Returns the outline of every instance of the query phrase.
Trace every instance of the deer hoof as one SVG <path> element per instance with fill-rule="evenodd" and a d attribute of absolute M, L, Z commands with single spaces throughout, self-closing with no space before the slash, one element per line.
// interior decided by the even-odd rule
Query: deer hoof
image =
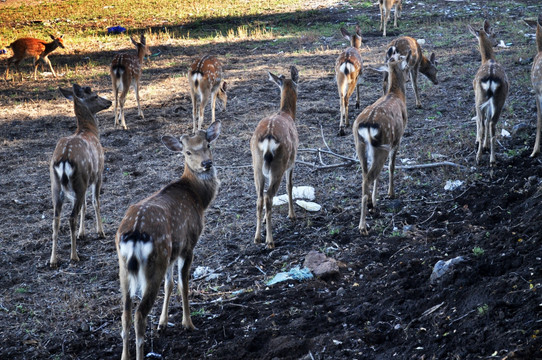
<path fill-rule="evenodd" d="M 346 134 L 344 129 L 344 125 L 343 127 L 340 127 L 339 131 L 338 136 L 345 136 Z"/>

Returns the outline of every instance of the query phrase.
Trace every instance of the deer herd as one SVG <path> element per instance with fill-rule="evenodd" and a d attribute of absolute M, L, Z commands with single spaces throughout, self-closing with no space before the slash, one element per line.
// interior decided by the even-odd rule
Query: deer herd
<path fill-rule="evenodd" d="M 190 317 L 188 297 L 188 282 L 194 249 L 204 227 L 204 213 L 217 194 L 220 182 L 212 162 L 211 145 L 221 133 L 221 123 L 215 120 L 215 108 L 217 96 L 226 108 L 227 90 L 222 63 L 213 55 L 206 55 L 193 61 L 187 74 L 193 108 L 193 133 L 179 138 L 168 135 L 162 136 L 162 143 L 169 151 L 182 153 L 184 157 L 184 171 L 181 177 L 145 199 L 129 207 L 116 233 L 115 242 L 118 256 L 123 308 L 122 321 L 123 359 L 129 359 L 129 334 L 132 318 L 132 300 L 137 294 L 141 299 L 134 316 L 137 359 L 142 359 L 146 321 L 164 278 L 165 297 L 158 328 L 163 331 L 168 321 L 168 305 L 173 286 L 173 272 L 176 261 L 178 266 L 178 281 L 183 307 L 182 325 L 187 329 L 195 329 Z M 417 108 L 422 107 L 417 84 L 418 71 L 437 85 L 437 63 L 434 52 L 427 58 L 416 40 L 404 35 L 390 42 L 384 54 L 385 63 L 372 69 L 383 73 L 383 95 L 359 114 L 352 125 L 355 148 L 362 172 L 362 188 L 359 230 L 362 235 L 368 235 L 367 215 L 368 207 L 376 207 L 377 183 L 385 162 L 389 159 L 388 197 L 394 197 L 394 175 L 396 156 L 407 124 L 406 83 L 412 81 Z M 85 236 L 86 190 L 91 189 L 98 236 L 105 237 L 100 212 L 100 192 L 104 162 L 98 123 L 95 114 L 111 106 L 112 102 L 99 96 L 89 88 L 74 84 L 72 88 L 59 90 L 65 97 L 73 101 L 77 127 L 75 133 L 58 141 L 50 162 L 50 173 L 53 208 L 53 242 L 50 267 L 58 267 L 57 246 L 61 212 L 64 201 L 69 198 L 73 206 L 69 219 L 71 241 L 71 261 L 78 261 L 76 239 Z M 277 112 L 262 119 L 257 125 L 250 141 L 256 193 L 256 226 L 254 243 L 261 243 L 261 224 L 266 223 L 266 247 L 271 249 L 275 247 L 272 232 L 272 201 L 285 174 L 288 200 L 288 218 L 295 218 L 292 195 L 293 174 L 299 140 L 295 122 L 299 77 L 298 69 L 292 65 L 288 77 L 269 72 L 269 80 L 280 88 L 280 106 Z M 509 91 L 509 82 L 503 66 L 496 61 L 493 48 L 496 43 L 490 24 L 487 19 L 479 30 L 468 25 L 468 30 L 477 38 L 481 57 L 481 64 L 473 80 L 476 116 L 477 164 L 481 161 L 483 150 L 489 148 L 491 167 L 496 164 L 495 149 L 496 127 Z M 114 56 L 110 69 L 115 104 L 114 109 L 115 125 L 127 129 L 124 112 L 125 99 L 131 85 L 134 90 L 139 116 L 144 117 L 138 100 L 144 56 L 151 54 L 145 38 L 142 34 L 138 42 L 132 38 L 137 53 L 122 53 Z M 361 29 L 357 26 L 353 35 L 341 27 L 341 35 L 351 43 L 334 62 L 340 102 L 339 136 L 346 136 L 345 127 L 349 126 L 348 107 L 351 94 L 357 89 L 356 110 L 360 107 L 359 80 L 363 70 Z M 10 45 L 14 55 L 7 60 L 6 79 L 12 62 L 20 74 L 19 64 L 24 58 L 33 57 L 34 79 L 36 79 L 38 60 L 43 60 L 57 77 L 47 56 L 58 47 L 64 48 L 62 37 L 52 37 L 52 43 L 30 38 L 18 39 Z M 536 139 L 531 158 L 539 154 L 542 128 L 542 14 L 538 17 L 536 33 L 537 54 L 532 64 L 531 79 L 536 95 L 537 115 Z M 391 9 L 395 10 L 395 27 L 401 6 L 401 0 L 379 0 L 381 19 L 380 26 L 384 36 Z M 210 99 L 213 123 L 206 130 L 202 130 L 204 110 Z M 80 229 L 76 234 L 78 216 Z M 373 192 L 369 198 L 369 185 Z"/>

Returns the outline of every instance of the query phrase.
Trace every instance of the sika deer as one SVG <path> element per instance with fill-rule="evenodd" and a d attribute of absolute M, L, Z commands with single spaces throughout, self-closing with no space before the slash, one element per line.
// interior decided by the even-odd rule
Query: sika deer
<path fill-rule="evenodd" d="M 386 37 L 386 26 L 391 14 L 392 7 L 395 7 L 394 16 L 394 26 L 397 27 L 397 18 L 400 17 L 400 10 L 402 10 L 402 0 L 379 0 L 380 18 L 381 16 L 380 23 L 380 31 L 383 31 L 383 36 Z"/>
<path fill-rule="evenodd" d="M 215 110 L 217 97 L 222 101 L 224 110 L 226 108 L 227 100 L 227 84 L 225 81 L 221 84 L 223 77 L 222 63 L 212 55 L 206 55 L 192 63 L 188 76 L 188 80 L 190 85 L 193 110 L 193 133 L 196 133 L 196 116 L 198 119 L 197 124 L 197 130 L 201 129 L 204 118 L 204 110 L 210 98 L 212 110 L 212 122 L 215 122 Z"/>
<path fill-rule="evenodd" d="M 283 75 L 277 76 L 269 72 L 269 79 L 278 85 L 281 91 L 280 111 L 275 114 L 261 120 L 255 130 L 250 143 L 253 165 L 255 186 L 257 194 L 257 223 L 254 243 L 261 243 L 261 227 L 263 206 L 265 201 L 266 243 L 268 249 L 274 248 L 271 217 L 272 209 L 272 200 L 278 189 L 285 172 L 286 179 L 289 209 L 288 216 L 291 220 L 295 218 L 292 196 L 293 178 L 293 172 L 299 140 L 295 124 L 297 93 L 298 72 L 295 66 L 290 66 L 291 79 L 286 79 Z M 269 186 L 264 195 L 265 178 L 269 179 Z"/>
<path fill-rule="evenodd" d="M 144 116 L 140 106 L 139 94 L 140 82 L 142 71 L 143 60 L 145 55 L 150 55 L 150 51 L 146 43 L 145 35 L 141 34 L 139 43 L 132 38 L 131 41 L 137 49 L 137 54 L 133 54 L 123 53 L 115 55 L 110 68 L 110 72 L 115 100 L 115 128 L 119 123 L 126 131 L 127 127 L 125 121 L 124 107 L 127 94 L 131 85 L 134 89 L 138 110 L 138 115 L 144 120 Z M 120 101 L 120 111 L 117 113 L 119 101 Z M 119 91 L 121 92 L 119 100 Z"/>
<path fill-rule="evenodd" d="M 92 194 L 92 201 L 96 218 L 96 231 L 100 237 L 105 237 L 100 212 L 100 205 L 99 196 L 101 187 L 104 162 L 103 150 L 100 142 L 98 124 L 95 114 L 100 111 L 109 108 L 112 103 L 108 100 L 100 97 L 88 87 L 83 88 L 74 83 L 73 89 L 60 89 L 63 95 L 74 102 L 74 108 L 77 121 L 77 128 L 74 134 L 60 139 L 57 144 L 50 163 L 50 172 L 53 208 L 54 212 L 53 229 L 53 244 L 50 265 L 54 269 L 57 265 L 57 245 L 61 211 L 65 199 L 68 198 L 74 206 L 69 219 L 71 239 L 71 261 L 79 261 L 76 249 L 76 227 L 77 217 L 80 213 L 80 223 L 78 237 L 82 238 L 85 232 L 84 223 L 86 208 L 86 191 L 90 186 Z"/>
<path fill-rule="evenodd" d="M 433 52 L 429 59 L 423 55 L 421 47 L 415 39 L 407 36 L 403 36 L 394 40 L 388 45 L 388 49 L 386 53 L 386 62 L 397 54 L 406 56 L 410 50 L 412 55 L 409 65 L 411 79 L 416 101 L 416 108 L 422 108 L 417 83 L 418 72 L 420 72 L 426 76 L 432 83 L 436 85 L 438 84 L 435 54 Z M 388 87 L 387 80 L 387 73 L 384 72 L 383 90 L 386 92 Z"/>
<path fill-rule="evenodd" d="M 53 41 L 48 43 L 46 41 L 33 38 L 22 38 L 15 41 L 7 47 L 11 48 L 14 54 L 7 61 L 7 68 L 5 74 L 5 80 L 8 80 L 10 63 L 15 63 L 16 70 L 21 76 L 22 81 L 22 74 L 19 68 L 19 63 L 23 60 L 30 57 L 33 58 L 34 76 L 34 80 L 37 80 L 37 73 L 38 61 L 41 60 L 49 65 L 51 71 L 54 77 L 58 77 L 57 76 L 48 57 L 50 53 L 59 47 L 64 48 L 62 36 L 56 38 L 50 34 L 50 36 Z"/>
<path fill-rule="evenodd" d="M 200 130 L 197 134 L 190 137 L 183 135 L 179 140 L 172 136 L 162 136 L 162 143 L 171 151 L 183 153 L 185 161 L 184 172 L 180 179 L 171 183 L 149 197 L 129 207 L 120 225 L 116 235 L 116 245 L 119 261 L 119 271 L 123 305 L 122 324 L 122 332 L 123 346 L 122 359 L 129 359 L 129 336 L 132 313 L 132 298 L 138 293 L 142 294 L 141 301 L 135 312 L 136 358 L 140 360 L 144 358 L 143 348 L 147 316 L 151 309 L 158 293 L 162 281 L 165 277 L 165 296 L 159 323 L 159 330 L 165 329 L 168 321 L 168 306 L 173 286 L 173 270 L 176 259 L 178 264 L 178 284 L 182 297 L 183 314 L 182 324 L 185 329 L 194 329 L 190 314 L 188 297 L 190 268 L 193 258 L 193 251 L 204 226 L 204 212 L 217 194 L 219 183 L 212 161 L 210 145 L 219 135 L 221 126 L 220 122 L 214 122 L 206 131 Z"/>
<path fill-rule="evenodd" d="M 362 72 L 363 63 L 360 53 L 360 48 L 362 43 L 361 30 L 357 25 L 355 34 L 350 35 L 346 29 L 341 28 L 341 32 L 344 38 L 350 41 L 351 47 L 348 48 L 337 58 L 335 66 L 336 78 L 340 99 L 340 109 L 341 113 L 340 118 L 339 133 L 340 137 L 345 135 L 345 125 L 349 127 L 348 108 L 349 99 L 355 88 L 357 88 L 356 109 L 360 108 L 360 100 L 358 79 Z"/>
<path fill-rule="evenodd" d="M 475 94 L 477 131 L 476 141 L 478 142 L 478 149 L 476 157 L 477 164 L 479 163 L 482 155 L 482 150 L 490 147 L 490 166 L 494 166 L 496 162 L 494 150 L 494 146 L 496 138 L 496 125 L 498 121 L 508 94 L 509 83 L 504 69 L 500 64 L 496 62 L 492 47 L 494 44 L 494 35 L 491 30 L 489 22 L 485 20 L 483 29 L 475 30 L 472 26 L 468 26 L 469 31 L 478 39 L 481 55 L 482 63 L 473 80 L 473 86 Z"/>
<path fill-rule="evenodd" d="M 411 53 L 409 52 L 406 57 L 401 56 L 399 60 L 393 60 L 375 70 L 388 72 L 390 81 L 388 86 L 387 93 L 371 105 L 364 109 L 362 113 L 358 116 L 353 126 L 353 132 L 357 154 L 360 161 L 363 176 L 361 210 L 359 228 L 361 235 L 368 235 L 366 218 L 368 203 L 374 207 L 376 206 L 378 177 L 389 154 L 389 184 L 388 193 L 389 197 L 394 197 L 394 187 L 393 180 L 396 156 L 402 136 L 407 124 L 407 114 L 405 90 L 405 85 L 408 75 Z M 370 183 L 374 183 L 371 202 L 368 195 Z"/>
<path fill-rule="evenodd" d="M 536 138 L 535 143 L 532 154 L 529 156 L 533 157 L 537 155 L 540 151 L 540 147 L 542 127 L 542 13 L 538 17 L 536 36 L 536 40 L 538 53 L 535 58 L 533 62 L 531 73 L 531 81 L 536 94 L 537 116 L 537 123 Z"/>

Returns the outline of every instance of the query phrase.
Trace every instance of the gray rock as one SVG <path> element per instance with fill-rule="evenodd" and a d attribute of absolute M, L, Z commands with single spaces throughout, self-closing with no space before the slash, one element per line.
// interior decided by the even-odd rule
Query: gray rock
<path fill-rule="evenodd" d="M 309 268 L 314 275 L 319 278 L 324 279 L 328 279 L 336 277 L 340 274 L 338 265 L 336 260 L 328 257 L 321 253 L 313 250 L 308 253 L 305 259 L 304 263 L 304 267 Z"/>
<path fill-rule="evenodd" d="M 446 261 L 440 259 L 435 265 L 432 273 L 430 277 L 430 282 L 433 283 L 441 278 L 446 274 L 452 272 L 456 264 L 458 264 L 464 261 L 464 258 L 460 256 Z"/>

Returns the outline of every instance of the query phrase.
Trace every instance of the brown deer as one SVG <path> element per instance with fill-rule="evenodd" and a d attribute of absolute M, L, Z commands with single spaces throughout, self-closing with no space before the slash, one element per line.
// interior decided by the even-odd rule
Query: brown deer
<path fill-rule="evenodd" d="M 540 153 L 540 147 L 542 127 L 542 13 L 538 17 L 536 33 L 536 40 L 538 53 L 535 58 L 533 62 L 531 73 L 531 81 L 536 94 L 537 116 L 537 123 L 536 138 L 535 143 L 532 154 L 529 156 L 533 157 Z"/>
<path fill-rule="evenodd" d="M 475 99 L 477 130 L 477 135 L 478 149 L 475 162 L 479 163 L 481 158 L 483 149 L 490 148 L 490 166 L 494 166 L 496 162 L 494 150 L 494 146 L 496 138 L 496 125 L 498 121 L 508 94 L 509 84 L 507 76 L 504 69 L 495 59 L 494 53 L 492 48 L 495 44 L 494 35 L 489 23 L 486 19 L 483 28 L 479 30 L 475 30 L 472 26 L 468 26 L 469 31 L 478 39 L 479 43 L 482 64 L 478 70 L 473 81 L 473 86 L 475 94 Z"/>
<path fill-rule="evenodd" d="M 416 107 L 421 108 L 422 107 L 418 90 L 417 81 L 418 74 L 419 72 L 425 75 L 432 83 L 436 85 L 438 84 L 437 73 L 437 62 L 435 59 L 435 55 L 433 52 L 429 58 L 423 55 L 421 47 L 415 39 L 407 36 L 403 36 L 394 40 L 388 45 L 388 49 L 386 53 L 386 62 L 397 54 L 406 56 L 410 50 L 412 55 L 409 65 L 411 79 L 416 101 Z M 387 80 L 387 72 L 384 72 L 383 90 L 386 92 L 388 87 Z"/>
<path fill-rule="evenodd" d="M 48 57 L 49 54 L 59 47 L 64 48 L 62 36 L 56 38 L 50 34 L 52 41 L 48 43 L 43 40 L 32 38 L 22 38 L 15 41 L 8 46 L 13 52 L 13 56 L 7 59 L 7 68 L 5 74 L 5 80 L 8 80 L 10 63 L 15 63 L 16 70 L 20 75 L 22 81 L 22 74 L 19 68 L 19 63 L 26 58 L 33 58 L 34 76 L 34 80 L 37 80 L 37 70 L 39 59 L 50 66 L 49 67 L 54 77 L 58 77 L 57 76 Z"/>
<path fill-rule="evenodd" d="M 115 101 L 115 128 L 119 123 L 126 131 L 127 127 L 125 121 L 124 107 L 127 94 L 131 85 L 134 89 L 138 110 L 138 115 L 144 120 L 144 116 L 140 106 L 139 92 L 140 84 L 140 80 L 142 73 L 142 66 L 145 55 L 150 55 L 150 50 L 146 43 L 145 35 L 141 34 L 139 43 L 132 38 L 130 38 L 137 50 L 137 54 L 129 53 L 122 53 L 115 55 L 111 64 L 110 71 Z M 116 111 L 120 101 L 120 111 Z M 119 91 L 121 92 L 119 100 Z"/>
<path fill-rule="evenodd" d="M 361 235 L 368 235 L 366 219 L 368 205 L 376 207 L 378 177 L 389 155 L 389 181 L 388 196 L 393 197 L 394 193 L 393 179 L 395 167 L 395 162 L 401 139 L 407 124 L 407 114 L 405 90 L 405 85 L 409 75 L 409 64 L 411 55 L 410 51 L 406 57 L 402 56 L 398 60 L 392 59 L 385 65 L 381 66 L 375 70 L 388 72 L 389 80 L 387 93 L 371 105 L 364 109 L 354 122 L 353 131 L 355 146 L 362 170 L 362 196 L 359 228 Z M 373 183 L 372 197 L 369 201 L 369 186 Z"/>
<path fill-rule="evenodd" d="M 191 97 L 193 108 L 193 133 L 196 133 L 196 116 L 197 118 L 197 130 L 201 129 L 204 118 L 204 110 L 210 98 L 211 101 L 212 117 L 212 122 L 215 122 L 215 110 L 217 97 L 222 101 L 224 110 L 226 108 L 227 100 L 227 84 L 223 79 L 223 71 L 221 62 L 215 57 L 210 55 L 206 55 L 193 62 L 188 73 L 188 79 L 191 91 Z"/>
<path fill-rule="evenodd" d="M 63 95 L 74 102 L 74 108 L 77 121 L 77 129 L 73 135 L 61 138 L 56 145 L 50 164 L 50 172 L 53 208 L 54 212 L 53 229 L 53 244 L 50 264 L 53 268 L 57 267 L 57 243 L 61 212 L 64 201 L 68 199 L 73 203 L 73 209 L 69 218 L 71 241 L 71 261 L 79 261 L 76 249 L 76 224 L 78 215 L 80 215 L 78 238 L 82 238 L 85 232 L 84 221 L 86 209 L 86 192 L 89 187 L 92 193 L 92 201 L 96 218 L 96 231 L 100 237 L 105 237 L 100 212 L 100 205 L 99 196 L 101 187 L 104 162 L 104 154 L 100 142 L 98 124 L 95 114 L 100 111 L 108 108 L 112 105 L 111 101 L 99 96 L 88 87 L 83 88 L 75 83 L 72 89 L 60 89 Z"/>
<path fill-rule="evenodd" d="M 257 194 L 257 222 L 254 242 L 257 244 L 261 243 L 261 230 L 263 206 L 265 201 L 266 243 L 268 249 L 274 248 L 271 217 L 272 209 L 272 201 L 286 172 L 286 179 L 289 209 L 288 216 L 291 220 L 295 218 L 292 195 L 294 165 L 299 141 L 295 121 L 296 112 L 298 72 L 295 66 L 291 66 L 290 71 L 291 79 L 286 79 L 283 75 L 277 76 L 269 72 L 269 79 L 280 87 L 281 93 L 280 110 L 276 113 L 261 120 L 255 130 L 250 143 L 254 175 L 255 186 Z M 269 185 L 264 195 L 265 178 L 269 179 Z"/>
<path fill-rule="evenodd" d="M 345 133 L 345 125 L 349 126 L 348 110 L 349 98 L 357 87 L 356 109 L 360 108 L 360 100 L 358 79 L 362 72 L 363 62 L 360 53 L 360 48 L 362 44 L 361 29 L 356 25 L 356 31 L 352 36 L 345 28 L 341 28 L 341 32 L 344 38 L 350 41 L 351 47 L 347 48 L 336 60 L 335 67 L 336 78 L 340 100 L 340 113 L 339 135 L 344 137 Z"/>
<path fill-rule="evenodd" d="M 386 37 L 386 27 L 390 17 L 392 7 L 394 7 L 394 26 L 397 27 L 397 18 L 400 17 L 400 12 L 402 9 L 402 0 L 379 0 L 380 20 L 380 31 L 383 31 L 383 36 Z"/>
<path fill-rule="evenodd" d="M 184 171 L 180 179 L 171 183 L 149 197 L 129 207 L 120 225 L 116 235 L 116 245 L 119 261 L 119 270 L 123 307 L 122 320 L 123 360 L 129 359 L 129 336 L 132 313 L 132 298 L 137 294 L 142 294 L 141 300 L 135 312 L 134 323 L 136 338 L 136 358 L 140 360 L 144 358 L 143 348 L 147 316 L 151 309 L 156 298 L 162 281 L 165 277 L 165 296 L 158 328 L 161 332 L 168 324 L 168 306 L 173 287 L 173 270 L 176 260 L 178 265 L 178 284 L 182 297 L 183 314 L 182 324 L 185 329 L 194 329 L 190 314 L 188 297 L 190 268 L 193 258 L 193 252 L 204 226 L 204 212 L 217 194 L 219 183 L 212 161 L 211 144 L 219 135 L 221 126 L 220 122 L 215 122 L 205 131 L 201 130 L 191 137 L 184 135 L 179 140 L 172 136 L 162 136 L 162 143 L 172 152 L 183 152 L 185 162 Z"/>

